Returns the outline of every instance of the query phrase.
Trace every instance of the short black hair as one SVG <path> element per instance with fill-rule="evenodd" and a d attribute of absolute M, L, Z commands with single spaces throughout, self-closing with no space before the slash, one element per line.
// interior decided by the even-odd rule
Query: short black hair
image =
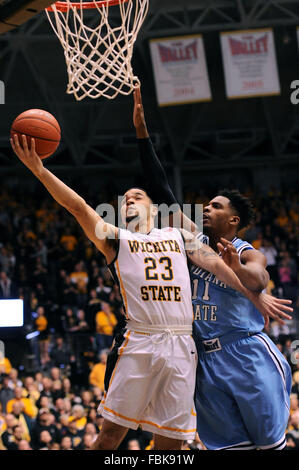
<path fill-rule="evenodd" d="M 250 225 L 254 221 L 255 215 L 254 209 L 252 204 L 250 200 L 246 197 L 242 195 L 239 191 L 235 189 L 231 190 L 227 189 L 222 189 L 217 195 L 225 197 L 230 200 L 230 204 L 236 211 L 240 219 L 238 230 L 240 230 Z"/>
<path fill-rule="evenodd" d="M 151 199 L 152 203 L 155 203 L 155 195 L 152 189 L 152 185 L 148 178 L 142 174 L 137 174 L 129 185 L 127 184 L 124 191 L 124 195 L 128 190 L 135 188 L 140 189 L 145 192 L 150 199 Z"/>

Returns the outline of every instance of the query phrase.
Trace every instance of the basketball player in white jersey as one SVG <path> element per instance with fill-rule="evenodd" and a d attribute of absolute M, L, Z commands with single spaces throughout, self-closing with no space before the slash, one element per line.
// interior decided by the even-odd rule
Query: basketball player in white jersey
<path fill-rule="evenodd" d="M 93 447 L 98 450 L 116 450 L 130 428 L 136 429 L 140 426 L 154 434 L 156 450 L 180 450 L 184 440 L 194 438 L 196 431 L 196 417 L 193 401 L 197 360 L 195 345 L 191 335 L 193 319 L 190 284 L 184 238 L 178 229 L 170 228 L 161 230 L 154 228 L 156 209 L 146 192 L 139 188 L 131 188 L 123 197 L 122 216 L 127 226 L 135 225 L 134 231 L 119 229 L 105 222 L 81 197 L 44 167 L 36 152 L 34 138 L 28 150 L 26 138 L 22 136 L 22 148 L 16 135 L 11 141 L 13 149 L 20 159 L 42 183 L 57 202 L 65 208 L 74 216 L 85 232 L 87 236 L 104 255 L 112 273 L 120 285 L 127 321 L 125 332 L 117 338 L 108 362 L 105 383 L 106 393 L 98 409 L 104 418 L 102 429 Z M 273 298 L 262 294 L 254 294 L 243 287 L 236 275 L 211 248 L 201 245 L 200 249 L 191 253 L 192 262 L 215 274 L 219 280 L 249 297 L 263 314 L 267 314 Z"/>

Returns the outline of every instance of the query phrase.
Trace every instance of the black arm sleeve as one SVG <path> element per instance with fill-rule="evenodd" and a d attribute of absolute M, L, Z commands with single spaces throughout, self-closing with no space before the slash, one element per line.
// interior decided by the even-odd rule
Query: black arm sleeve
<path fill-rule="evenodd" d="M 150 185 L 150 191 L 155 203 L 160 204 L 166 204 L 169 206 L 178 203 L 169 185 L 166 174 L 156 153 L 154 147 L 150 138 L 145 138 L 143 139 L 137 139 L 138 145 L 139 155 L 142 167 L 143 173 L 146 177 Z"/>

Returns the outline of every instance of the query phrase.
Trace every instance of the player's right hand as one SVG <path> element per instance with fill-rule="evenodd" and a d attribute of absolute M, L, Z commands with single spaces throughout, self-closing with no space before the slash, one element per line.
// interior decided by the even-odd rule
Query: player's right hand
<path fill-rule="evenodd" d="M 250 291 L 251 300 L 259 311 L 263 316 L 265 320 L 265 326 L 267 327 L 269 323 L 269 317 L 277 321 L 279 324 L 284 325 L 286 320 L 290 320 L 293 318 L 289 314 L 293 312 L 293 308 L 291 307 L 292 301 L 285 299 L 280 299 L 270 295 L 262 293 L 255 293 Z"/>
<path fill-rule="evenodd" d="M 35 139 L 31 137 L 31 145 L 29 150 L 26 136 L 22 134 L 22 147 L 17 134 L 14 134 L 10 141 L 12 147 L 15 153 L 24 164 L 26 166 L 37 176 L 43 168 L 42 161 L 38 155 L 35 150 Z"/>

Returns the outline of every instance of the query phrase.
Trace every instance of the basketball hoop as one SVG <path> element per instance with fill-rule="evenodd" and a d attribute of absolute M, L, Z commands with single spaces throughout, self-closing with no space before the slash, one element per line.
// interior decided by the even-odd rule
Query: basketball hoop
<path fill-rule="evenodd" d="M 83 1 L 73 2 L 66 0 L 57 2 L 46 9 L 47 16 L 53 29 L 58 37 L 63 47 L 66 61 L 68 76 L 67 94 L 73 94 L 78 101 L 88 97 L 95 99 L 104 96 L 109 99 L 114 99 L 118 94 L 129 95 L 140 83 L 138 78 L 134 74 L 131 63 L 135 41 L 147 14 L 149 6 L 149 0 L 125 0 Z M 96 25 L 87 25 L 88 11 L 95 10 L 92 20 L 96 19 Z M 112 16 L 114 14 L 118 8 L 119 15 Z"/>

